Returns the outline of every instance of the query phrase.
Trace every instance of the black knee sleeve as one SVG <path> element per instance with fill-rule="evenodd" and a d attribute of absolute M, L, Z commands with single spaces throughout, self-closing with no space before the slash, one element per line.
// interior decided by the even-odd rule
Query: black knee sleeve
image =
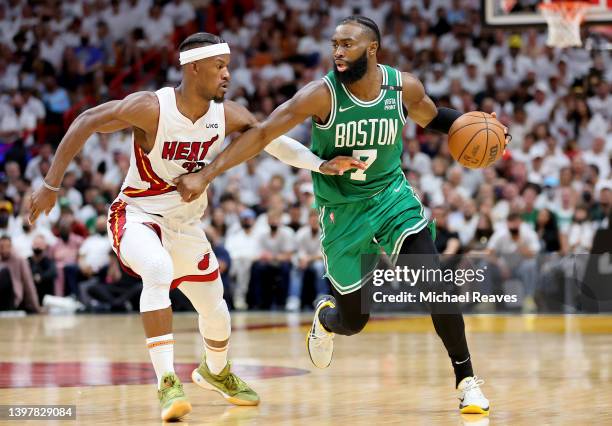
<path fill-rule="evenodd" d="M 354 317 L 341 317 L 341 324 L 345 330 L 344 335 L 350 336 L 361 332 L 367 323 L 369 319 L 369 314 L 364 314 Z"/>

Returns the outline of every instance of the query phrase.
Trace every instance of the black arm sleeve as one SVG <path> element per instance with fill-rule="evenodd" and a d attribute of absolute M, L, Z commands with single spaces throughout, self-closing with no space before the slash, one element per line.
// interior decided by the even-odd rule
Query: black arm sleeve
<path fill-rule="evenodd" d="M 462 113 L 456 110 L 448 108 L 442 107 L 437 109 L 438 113 L 432 120 L 425 128 L 430 130 L 434 130 L 443 133 L 448 133 L 453 123 L 456 119 L 462 115 Z"/>

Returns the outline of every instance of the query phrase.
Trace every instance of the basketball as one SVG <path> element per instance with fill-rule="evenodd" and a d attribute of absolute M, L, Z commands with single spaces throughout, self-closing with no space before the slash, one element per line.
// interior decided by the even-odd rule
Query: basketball
<path fill-rule="evenodd" d="M 465 167 L 473 169 L 485 168 L 496 162 L 501 156 L 504 150 L 505 141 L 504 126 L 495 118 L 489 114 L 482 112 L 469 112 L 459 117 L 453 124 L 450 129 L 448 138 L 449 150 L 453 158 Z"/>

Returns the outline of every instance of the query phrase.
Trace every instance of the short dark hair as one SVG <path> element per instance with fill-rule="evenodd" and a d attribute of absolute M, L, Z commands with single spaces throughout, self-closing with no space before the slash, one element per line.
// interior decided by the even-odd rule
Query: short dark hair
<path fill-rule="evenodd" d="M 199 32 L 191 35 L 181 42 L 179 46 L 179 51 L 181 52 L 195 48 L 210 45 L 225 43 L 225 41 L 220 37 L 216 35 L 210 33 L 204 32 Z"/>
<path fill-rule="evenodd" d="M 366 30 L 370 32 L 374 39 L 378 42 L 379 48 L 381 47 L 381 36 L 380 31 L 376 23 L 371 19 L 361 15 L 351 15 L 351 16 L 344 18 L 337 24 L 340 25 L 353 22 L 357 23 L 366 28 Z"/>
<path fill-rule="evenodd" d="M 507 216 L 507 220 L 508 222 L 512 221 L 521 220 L 522 222 L 522 218 L 521 215 L 517 212 L 512 212 Z"/>

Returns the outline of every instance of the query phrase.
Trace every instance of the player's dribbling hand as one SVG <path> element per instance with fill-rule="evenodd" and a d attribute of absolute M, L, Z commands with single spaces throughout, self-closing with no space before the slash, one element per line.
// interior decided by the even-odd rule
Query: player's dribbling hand
<path fill-rule="evenodd" d="M 364 170 L 368 167 L 365 163 L 359 160 L 352 157 L 344 156 L 338 156 L 321 164 L 319 170 L 322 174 L 329 175 L 342 175 L 346 170 L 357 169 Z"/>
<path fill-rule="evenodd" d="M 188 202 L 194 201 L 195 199 L 199 198 L 206 189 L 209 183 L 206 179 L 205 176 L 198 172 L 199 173 L 189 173 L 176 177 L 173 182 L 176 186 L 177 190 L 181 196 L 183 201 Z"/>
<path fill-rule="evenodd" d="M 504 134 L 506 135 L 504 149 L 504 151 L 506 147 L 510 141 L 511 141 L 512 137 L 509 133 L 508 135 L 508 128 L 504 126 Z M 497 119 L 496 114 L 496 112 L 492 112 L 491 115 L 493 118 Z"/>
<path fill-rule="evenodd" d="M 30 213 L 28 219 L 32 226 L 43 211 L 47 216 L 55 205 L 57 200 L 57 192 L 50 190 L 42 185 L 41 187 L 32 193 L 30 200 L 31 205 L 30 208 Z"/>

